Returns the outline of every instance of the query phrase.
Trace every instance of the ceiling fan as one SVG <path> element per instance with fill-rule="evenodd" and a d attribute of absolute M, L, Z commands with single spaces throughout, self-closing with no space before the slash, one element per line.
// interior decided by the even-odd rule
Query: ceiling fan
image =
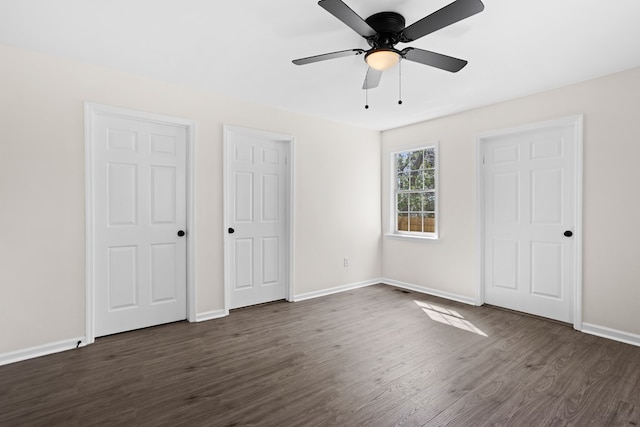
<path fill-rule="evenodd" d="M 457 0 L 418 21 L 407 27 L 403 16 L 395 12 L 380 12 L 363 19 L 351 9 L 341 0 L 321 0 L 317 3 L 365 39 L 371 48 L 367 50 L 361 49 L 350 49 L 293 60 L 294 65 L 302 65 L 337 58 L 356 55 L 364 55 L 364 60 L 369 65 L 362 89 L 370 89 L 378 86 L 383 71 L 393 67 L 402 59 L 420 63 L 451 72 L 457 72 L 466 65 L 468 61 L 417 48 L 409 47 L 399 50 L 395 48 L 395 44 L 411 42 L 429 34 L 480 12 L 485 8 L 481 0 Z"/>

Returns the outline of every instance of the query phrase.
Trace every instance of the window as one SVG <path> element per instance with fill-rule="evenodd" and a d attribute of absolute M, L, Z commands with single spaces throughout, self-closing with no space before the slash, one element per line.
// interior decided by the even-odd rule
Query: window
<path fill-rule="evenodd" d="M 393 193 L 394 204 L 392 217 L 395 223 L 393 233 L 397 235 L 405 235 L 413 237 L 437 238 L 437 181 L 438 177 L 437 170 L 437 144 L 407 151 L 392 153 Z"/>

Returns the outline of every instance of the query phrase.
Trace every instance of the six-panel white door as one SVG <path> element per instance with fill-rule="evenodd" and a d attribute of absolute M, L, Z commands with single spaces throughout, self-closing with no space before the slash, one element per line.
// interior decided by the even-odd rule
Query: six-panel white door
<path fill-rule="evenodd" d="M 287 220 L 287 211 L 286 207 L 288 182 L 286 151 L 286 142 L 256 133 L 228 129 L 226 133 L 227 191 L 227 287 L 229 306 L 232 309 L 286 298 L 287 280 L 286 272 L 288 255 Z"/>
<path fill-rule="evenodd" d="M 186 236 L 177 236 L 186 226 L 186 128 L 131 119 L 97 115 L 93 126 L 94 218 L 94 231 L 95 335 L 100 336 L 186 319 Z"/>
<path fill-rule="evenodd" d="M 559 125 L 484 139 L 484 263 L 485 302 L 491 304 L 567 322 L 573 323 L 573 303 L 575 250 L 574 239 L 570 235 L 574 232 L 576 179 L 576 133 L 573 125 Z"/>

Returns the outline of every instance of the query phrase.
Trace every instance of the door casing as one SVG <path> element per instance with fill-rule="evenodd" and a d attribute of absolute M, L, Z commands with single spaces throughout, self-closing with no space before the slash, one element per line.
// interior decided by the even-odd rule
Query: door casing
<path fill-rule="evenodd" d="M 517 127 L 480 134 L 476 136 L 476 180 L 477 184 L 476 195 L 477 265 L 477 272 L 475 304 L 479 306 L 485 304 L 485 257 L 484 202 L 485 186 L 483 168 L 483 155 L 487 140 L 495 137 L 521 133 L 534 130 L 560 126 L 572 126 L 576 140 L 575 201 L 574 235 L 575 243 L 574 285 L 573 294 L 573 327 L 577 330 L 582 330 L 582 222 L 583 196 L 583 115 L 576 115 L 548 121 L 529 124 Z"/>
<path fill-rule="evenodd" d="M 85 293 L 85 344 L 95 343 L 95 321 L 94 306 L 95 302 L 94 259 L 94 196 L 93 191 L 94 175 L 93 140 L 92 133 L 96 116 L 109 116 L 176 126 L 185 127 L 187 132 L 186 198 L 187 222 L 187 276 L 186 280 L 187 292 L 187 321 L 196 322 L 195 277 L 195 227 L 194 214 L 195 154 L 194 156 L 196 126 L 195 121 L 186 119 L 85 102 L 84 106 L 85 140 Z"/>
<path fill-rule="evenodd" d="M 229 315 L 230 305 L 230 289 L 231 285 L 229 274 L 229 235 L 227 231 L 228 223 L 228 207 L 231 202 L 227 187 L 229 183 L 227 177 L 228 170 L 227 157 L 230 141 L 230 134 L 237 133 L 268 139 L 275 139 L 285 143 L 285 149 L 287 160 L 287 173 L 288 177 L 286 200 L 286 227 L 288 251 L 285 272 L 286 278 L 285 297 L 287 301 L 291 301 L 293 297 L 293 289 L 294 241 L 293 237 L 294 223 L 294 155 L 294 137 L 290 135 L 236 126 L 225 125 L 223 130 L 224 134 L 223 155 L 223 222 L 224 244 L 224 309 L 225 315 Z"/>

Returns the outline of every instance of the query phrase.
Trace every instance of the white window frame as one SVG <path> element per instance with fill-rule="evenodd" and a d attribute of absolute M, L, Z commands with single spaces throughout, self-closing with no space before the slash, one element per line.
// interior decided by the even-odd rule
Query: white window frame
<path fill-rule="evenodd" d="M 412 240 L 416 239 L 421 240 L 430 240 L 439 239 L 439 167 L 440 161 L 439 142 L 435 141 L 423 145 L 396 150 L 390 153 L 389 162 L 389 213 L 390 217 L 387 237 L 401 239 Z M 401 231 L 397 230 L 397 210 L 396 188 L 397 184 L 396 155 L 400 153 L 429 149 L 433 148 L 435 152 L 435 160 L 434 175 L 435 183 L 434 187 L 435 201 L 434 211 L 435 219 L 434 223 L 435 227 L 434 232 Z"/>

